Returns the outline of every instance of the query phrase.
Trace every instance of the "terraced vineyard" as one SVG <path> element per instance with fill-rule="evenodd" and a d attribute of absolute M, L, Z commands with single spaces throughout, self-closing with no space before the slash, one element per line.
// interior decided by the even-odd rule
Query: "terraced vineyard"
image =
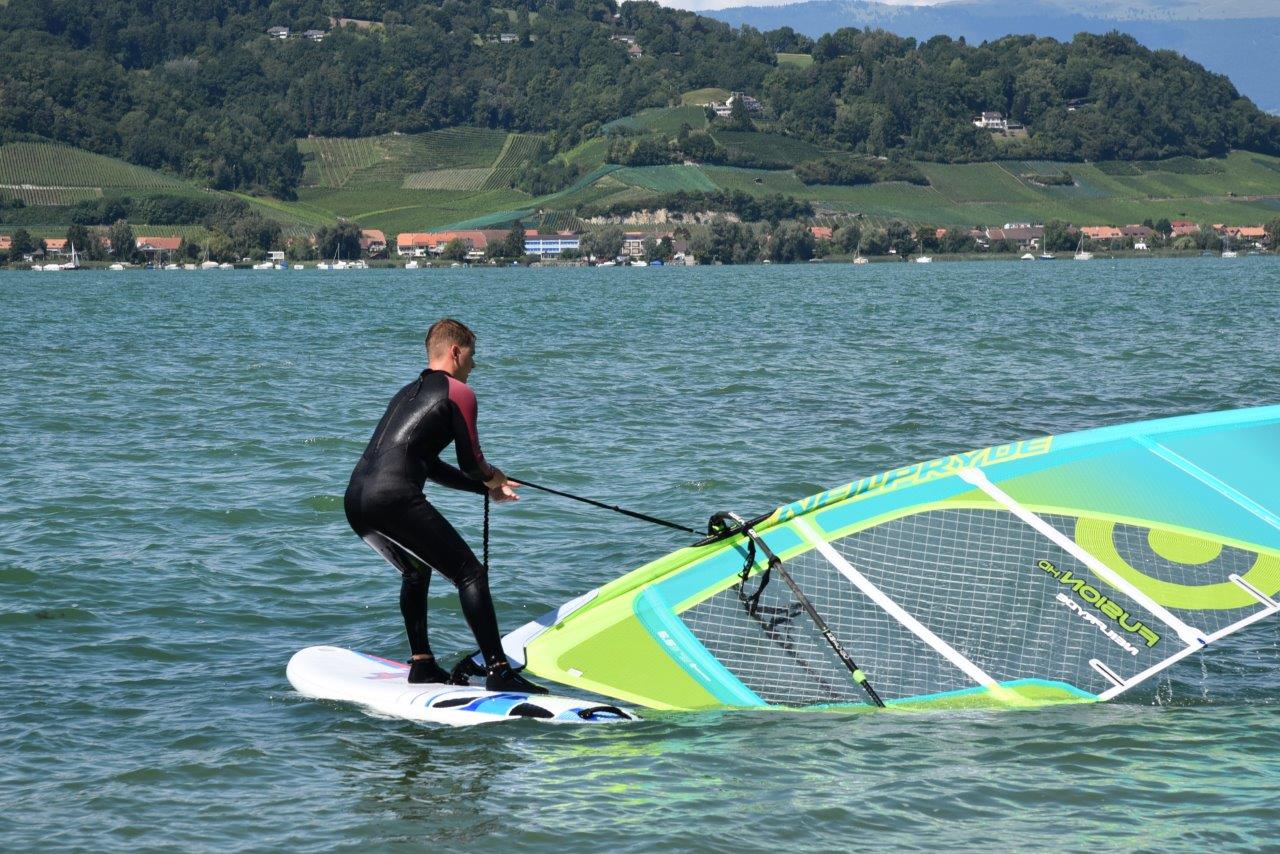
<path fill-rule="evenodd" d="M 494 170 L 488 167 L 441 170 L 434 170 L 416 173 L 406 176 L 402 184 L 403 189 L 422 190 L 445 190 L 476 191 L 481 190 L 491 178 Z"/>
<path fill-rule="evenodd" d="M 714 139 L 723 146 L 729 149 L 734 149 L 759 158 L 792 165 L 821 157 L 828 152 L 806 141 L 776 134 L 740 131 L 715 130 L 712 135 Z"/>
<path fill-rule="evenodd" d="M 679 165 L 663 165 L 665 166 L 627 167 L 619 169 L 611 175 L 613 179 L 637 188 L 659 192 L 672 192 L 676 191 L 707 192 L 713 191 L 718 188 L 697 166 Z"/>
<path fill-rule="evenodd" d="M 332 138 L 308 138 L 297 141 L 304 158 L 303 186 L 334 188 L 377 185 L 403 185 L 421 173 L 490 168 L 508 143 L 508 133 L 489 129 L 461 127 L 410 135 L 394 134 L 356 139 Z M 422 179 L 428 187 L 438 186 L 449 179 L 442 176 Z M 458 180 L 473 184 L 474 176 L 462 175 Z M 462 189 L 453 185 L 448 189 Z"/>
<path fill-rule="evenodd" d="M 103 197 L 103 190 L 99 187 L 8 187 L 0 186 L 0 200 L 18 199 L 28 206 L 63 206 L 72 205 L 78 202 Z"/>
<path fill-rule="evenodd" d="M 185 181 L 116 159 L 65 146 L 46 143 L 17 142 L 0 146 L 0 185 L 76 189 L 130 188 L 147 189 L 185 186 Z"/>

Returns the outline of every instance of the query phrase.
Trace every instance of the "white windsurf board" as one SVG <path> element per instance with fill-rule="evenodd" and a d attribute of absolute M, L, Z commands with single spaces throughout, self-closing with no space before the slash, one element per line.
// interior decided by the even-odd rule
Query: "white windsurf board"
<path fill-rule="evenodd" d="M 508 720 L 531 719 L 555 723 L 609 723 L 638 719 L 633 713 L 618 707 L 576 698 L 515 692 L 495 692 L 480 688 L 433 683 L 411 684 L 407 682 L 409 665 L 335 646 L 314 646 L 298 651 L 289 661 L 286 673 L 290 682 L 299 693 L 313 698 L 354 703 L 378 713 L 410 720 L 462 726 Z"/>

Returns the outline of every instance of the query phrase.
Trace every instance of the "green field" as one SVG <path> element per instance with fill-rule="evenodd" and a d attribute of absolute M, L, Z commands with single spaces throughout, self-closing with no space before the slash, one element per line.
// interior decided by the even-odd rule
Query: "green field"
<path fill-rule="evenodd" d="M 776 55 L 777 62 L 779 66 L 791 66 L 801 68 L 807 68 L 812 65 L 814 61 L 811 54 L 793 53 L 778 52 Z"/>
<path fill-rule="evenodd" d="M 829 152 L 806 141 L 777 134 L 740 131 L 717 130 L 712 133 L 714 139 L 727 149 L 740 151 L 753 156 L 792 165 L 820 157 Z"/>
<path fill-rule="evenodd" d="M 614 172 L 610 177 L 627 185 L 641 189 L 664 193 L 678 191 L 714 191 L 717 187 L 697 166 L 677 165 L 664 165 L 666 166 L 625 167 Z"/>
<path fill-rule="evenodd" d="M 683 94 L 681 99 L 683 105 L 691 105 L 706 106 L 713 102 L 723 103 L 732 95 L 730 91 L 719 88 L 711 87 L 691 91 Z"/>
<path fill-rule="evenodd" d="M 602 126 L 601 131 L 604 135 L 622 130 L 633 132 L 655 131 L 673 135 L 678 133 L 682 125 L 687 124 L 694 129 L 701 129 L 707 126 L 706 110 L 693 104 L 676 107 L 669 107 L 648 109 L 634 115 L 615 120 Z"/>

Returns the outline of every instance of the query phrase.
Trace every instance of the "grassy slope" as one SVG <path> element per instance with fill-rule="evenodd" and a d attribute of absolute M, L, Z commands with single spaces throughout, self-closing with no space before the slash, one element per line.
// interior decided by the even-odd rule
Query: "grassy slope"
<path fill-rule="evenodd" d="M 778 193 L 811 199 L 820 209 L 943 225 L 995 224 L 1058 218 L 1078 223 L 1121 224 L 1162 217 L 1254 225 L 1280 216 L 1280 159 L 1239 151 L 1222 160 L 1104 165 L 1026 161 L 974 164 L 919 164 L 933 185 L 925 187 L 897 183 L 855 187 L 805 187 L 792 172 L 682 165 L 620 169 L 603 163 L 609 140 L 596 136 L 567 153 L 565 158 L 592 171 L 566 190 L 539 198 L 499 186 L 502 178 L 537 147 L 538 137 L 463 127 L 416 135 L 390 135 L 362 140 L 302 140 L 299 145 L 308 152 L 307 181 L 295 203 L 241 196 L 263 214 L 278 220 L 291 232 L 308 230 L 343 217 L 390 234 L 461 223 L 493 224 L 542 214 L 557 222 L 581 205 L 640 200 L 668 190 L 735 189 L 755 195 Z M 29 203 L 123 194 L 208 192 L 175 178 L 108 158 L 53 145 L 14 144 L 0 147 L 0 184 L 34 184 L 21 192 Z M 810 143 L 776 135 L 715 131 L 720 142 L 776 160 L 799 162 L 823 153 Z M 704 114 L 698 106 L 649 110 L 630 118 L 639 126 L 674 131 L 684 121 L 694 126 Z M 1074 186 L 1044 187 L 1025 176 L 1058 174 L 1070 172 Z"/>

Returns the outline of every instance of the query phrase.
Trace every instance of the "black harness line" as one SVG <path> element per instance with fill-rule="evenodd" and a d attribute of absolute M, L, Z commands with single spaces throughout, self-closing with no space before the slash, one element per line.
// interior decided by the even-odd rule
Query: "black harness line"
<path fill-rule="evenodd" d="M 787 585 L 800 606 L 818 628 L 824 639 L 852 676 L 855 682 L 860 685 L 877 707 L 885 707 L 884 703 L 852 656 L 848 653 L 825 621 L 783 565 L 782 561 L 755 532 L 753 524 L 745 521 L 731 512 L 721 512 L 712 516 L 708 526 L 709 531 L 726 535 L 741 532 L 748 540 L 748 558 L 741 574 L 740 595 L 749 614 L 754 617 L 759 609 L 759 598 L 775 570 Z M 754 593 L 747 597 L 743 591 L 754 563 L 757 548 L 765 555 L 767 562 L 760 584 Z"/>

